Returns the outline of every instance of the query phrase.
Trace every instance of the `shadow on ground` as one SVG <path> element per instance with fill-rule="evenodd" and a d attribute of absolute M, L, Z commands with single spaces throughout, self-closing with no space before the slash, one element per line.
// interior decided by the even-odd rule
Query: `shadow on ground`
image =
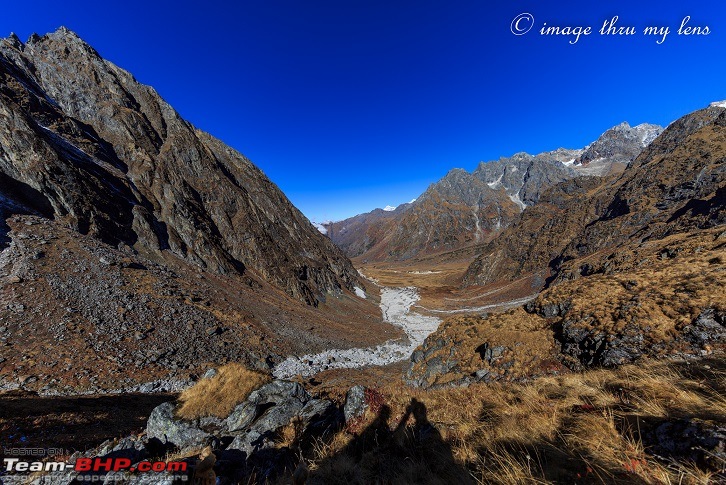
<path fill-rule="evenodd" d="M 412 399 L 405 414 L 392 430 L 391 427 L 391 409 L 385 405 L 381 407 L 375 420 L 338 453 L 322 462 L 316 471 L 311 474 L 308 484 L 329 483 L 352 484 L 365 483 L 416 483 L 445 484 L 454 483 L 461 484 L 474 483 L 468 470 L 455 462 L 450 445 L 444 441 L 439 431 L 428 421 L 426 406 L 416 399 Z"/>
<path fill-rule="evenodd" d="M 131 433 L 145 429 L 147 419 L 154 407 L 173 398 L 171 394 L 127 394 L 92 396 L 40 396 L 34 393 L 19 391 L 11 391 L 0 394 L 0 441 L 5 447 L 16 446 L 20 447 L 59 448 L 84 451 L 97 445 L 107 439 L 127 436 Z"/>

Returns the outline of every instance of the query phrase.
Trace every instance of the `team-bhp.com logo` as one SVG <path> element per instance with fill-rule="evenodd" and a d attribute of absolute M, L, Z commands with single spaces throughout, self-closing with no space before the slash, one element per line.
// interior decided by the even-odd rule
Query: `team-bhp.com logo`
<path fill-rule="evenodd" d="M 80 473 L 75 480 L 84 481 L 98 481 L 102 474 L 114 472 L 129 472 L 133 473 L 164 472 L 181 474 L 177 477 L 183 481 L 188 478 L 186 474 L 188 463 L 181 461 L 172 461 L 168 462 L 158 461 L 143 461 L 134 465 L 129 458 L 115 457 L 117 458 L 79 458 L 73 463 L 57 461 L 25 461 L 19 458 L 4 458 L 4 472 L 52 472 L 70 470 Z"/>

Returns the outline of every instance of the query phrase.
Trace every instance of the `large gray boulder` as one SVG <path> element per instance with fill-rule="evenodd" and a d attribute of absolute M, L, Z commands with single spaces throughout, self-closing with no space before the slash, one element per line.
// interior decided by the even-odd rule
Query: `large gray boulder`
<path fill-rule="evenodd" d="M 198 446 L 204 445 L 210 437 L 210 434 L 202 430 L 194 422 L 176 418 L 174 414 L 175 406 L 172 402 L 166 402 L 156 407 L 152 412 L 147 422 L 147 426 L 146 430 L 148 439 L 156 438 L 165 444 L 172 444 L 181 449 L 187 449 Z"/>
<path fill-rule="evenodd" d="M 365 398 L 365 387 L 358 385 L 349 389 L 347 393 L 343 411 L 346 422 L 363 415 L 367 407 L 368 407 Z"/>
<path fill-rule="evenodd" d="M 244 451 L 249 457 L 254 452 L 271 447 L 280 429 L 292 422 L 297 417 L 304 433 L 323 428 L 335 421 L 338 410 L 332 402 L 325 400 L 313 399 L 300 384 L 288 381 L 276 380 L 251 393 L 247 400 L 236 407 L 227 419 L 226 424 L 234 439 L 227 449 Z"/>

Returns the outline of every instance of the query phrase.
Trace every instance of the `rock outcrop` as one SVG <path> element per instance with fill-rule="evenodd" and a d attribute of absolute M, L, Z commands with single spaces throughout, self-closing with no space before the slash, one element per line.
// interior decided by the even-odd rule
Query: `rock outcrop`
<path fill-rule="evenodd" d="M 206 469 L 213 469 L 220 483 L 266 483 L 291 474 L 301 459 L 301 452 L 329 434 L 339 430 L 343 423 L 341 410 L 331 401 L 313 398 L 300 384 L 288 381 L 276 380 L 256 390 L 225 419 L 212 416 L 191 420 L 182 419 L 176 416 L 176 402 L 166 402 L 155 408 L 148 420 L 145 435 L 134 435 L 118 440 L 110 440 L 87 452 L 74 454 L 69 461 L 74 464 L 79 458 L 127 458 L 130 466 L 119 471 L 95 472 L 101 481 L 115 479 L 130 483 L 174 483 L 191 480 L 196 483 L 194 476 L 203 462 L 194 458 L 204 447 L 203 456 L 213 456 Z M 175 471 L 148 475 L 130 472 L 140 460 L 167 460 L 171 453 L 181 457 L 186 467 Z M 38 477 L 39 483 L 58 484 L 72 483 L 78 473 L 69 469 Z M 285 443 L 283 433 L 289 429 L 291 437 Z"/>

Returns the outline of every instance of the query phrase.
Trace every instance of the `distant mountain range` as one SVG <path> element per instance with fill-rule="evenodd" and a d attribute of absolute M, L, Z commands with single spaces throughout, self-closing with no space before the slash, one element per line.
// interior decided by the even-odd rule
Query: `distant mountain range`
<path fill-rule="evenodd" d="M 330 239 L 349 256 L 371 261 L 404 260 L 419 255 L 435 253 L 488 242 L 503 229 L 511 225 L 525 208 L 536 204 L 546 190 L 561 182 L 583 176 L 604 176 L 622 171 L 663 129 L 657 125 L 643 124 L 632 127 L 626 122 L 608 130 L 594 142 L 582 149 L 560 149 L 535 155 L 520 153 L 491 162 L 483 162 L 471 173 L 461 169 L 453 169 L 442 179 L 429 187 L 423 194 L 410 204 L 404 204 L 392 210 L 379 209 L 338 222 L 330 222 L 323 225 Z"/>
<path fill-rule="evenodd" d="M 680 355 L 701 356 L 726 348 L 726 298 L 724 268 L 726 210 L 726 103 L 719 102 L 678 119 L 652 141 L 653 128 L 630 137 L 622 124 L 605 134 L 619 141 L 609 145 L 601 140 L 590 146 L 599 165 L 606 156 L 624 164 L 623 153 L 636 153 L 630 142 L 648 144 L 622 172 L 603 177 L 579 176 L 554 184 L 540 193 L 539 200 L 485 245 L 477 248 L 478 255 L 467 269 L 461 285 L 471 290 L 516 281 L 530 283 L 524 291 L 538 296 L 524 306 L 495 316 L 480 315 L 449 320 L 430 336 L 412 358 L 407 375 L 409 384 L 426 387 L 527 378 L 545 374 L 561 364 L 575 370 L 598 366 L 616 366 L 648 356 Z"/>

